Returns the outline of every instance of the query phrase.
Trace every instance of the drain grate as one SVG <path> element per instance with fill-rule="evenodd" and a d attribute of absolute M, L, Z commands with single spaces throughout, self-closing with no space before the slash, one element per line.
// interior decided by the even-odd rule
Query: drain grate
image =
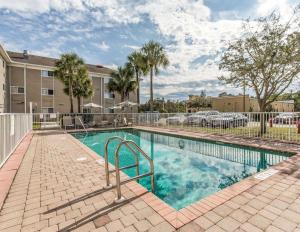
<path fill-rule="evenodd" d="M 97 162 L 97 163 L 101 165 L 104 164 L 104 160 L 103 159 L 99 159 L 95 161 Z"/>
<path fill-rule="evenodd" d="M 79 161 L 86 161 L 87 159 L 87 157 L 80 157 L 75 160 Z"/>
<path fill-rule="evenodd" d="M 269 170 L 262 172 L 254 176 L 254 178 L 261 180 L 264 180 L 277 173 L 278 173 L 278 170 L 273 169 L 269 169 Z"/>

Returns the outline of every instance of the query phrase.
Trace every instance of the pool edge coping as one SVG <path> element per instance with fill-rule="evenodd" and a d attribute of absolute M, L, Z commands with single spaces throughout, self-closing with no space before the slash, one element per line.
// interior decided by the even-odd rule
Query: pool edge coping
<path fill-rule="evenodd" d="M 144 194 L 140 198 L 149 206 L 175 228 L 178 229 L 217 207 L 223 204 L 254 186 L 263 181 L 265 181 L 254 178 L 257 173 L 236 183 L 210 195 L 195 202 L 179 210 L 175 209 L 169 205 L 138 183 L 136 182 L 130 182 L 124 185 L 129 189 L 137 196 Z M 300 152 L 294 152 L 294 155 L 283 161 L 259 173 L 267 172 L 268 170 L 273 169 L 280 171 L 272 176 L 277 175 L 295 160 L 300 160 Z M 94 159 L 104 161 L 103 157 L 99 155 L 87 146 L 74 137 L 70 133 L 66 133 L 71 140 L 81 147 L 84 150 Z M 270 150 L 268 146 L 254 146 L 235 143 L 231 143 L 234 144 L 244 146 Z M 176 131 L 173 132 L 169 131 L 163 131 L 162 134 L 176 135 Z M 195 137 L 188 135 L 183 135 L 188 138 L 201 139 L 200 137 Z M 135 127 L 127 127 L 122 129 L 142 129 Z M 144 131 L 160 133 L 158 131 L 143 129 Z M 121 171 L 121 177 L 128 177 L 128 175 Z M 111 168 L 115 165 L 109 164 Z M 228 141 L 223 143 L 229 143 Z M 281 151 L 280 149 L 275 151 Z M 99 165 L 105 167 L 101 164 Z"/>

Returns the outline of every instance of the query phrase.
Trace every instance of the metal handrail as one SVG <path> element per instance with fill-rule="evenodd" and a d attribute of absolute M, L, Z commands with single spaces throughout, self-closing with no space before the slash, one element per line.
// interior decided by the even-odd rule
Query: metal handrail
<path fill-rule="evenodd" d="M 88 132 L 83 123 L 80 117 L 78 117 L 78 119 L 79 121 L 86 133 Z M 75 120 L 76 120 L 76 119 L 75 118 Z M 75 124 L 76 126 L 76 123 Z"/>
<path fill-rule="evenodd" d="M 122 201 L 121 190 L 121 184 L 124 184 L 134 180 L 137 180 L 144 177 L 151 176 L 151 189 L 153 193 L 154 191 L 154 164 L 152 159 L 133 141 L 131 140 L 123 140 L 118 146 L 115 152 L 115 165 L 116 177 L 116 181 L 117 197 L 116 202 Z M 124 145 L 128 146 L 126 147 L 131 147 L 128 145 L 132 145 L 149 161 L 150 167 L 150 172 L 140 175 L 138 175 L 129 179 L 125 180 L 121 182 L 120 177 L 119 158 L 119 154 L 120 148 Z M 137 158 L 137 155 L 134 151 L 133 155 L 134 154 L 135 154 Z M 137 164 L 137 169 L 138 167 L 138 162 Z"/>
<path fill-rule="evenodd" d="M 108 153 L 108 146 L 111 141 L 115 140 L 119 140 L 121 144 L 121 142 L 125 141 L 124 139 L 118 136 L 115 136 L 110 138 L 106 141 L 105 148 L 104 158 L 105 160 L 105 165 L 106 183 L 106 188 L 111 188 L 112 186 L 110 183 L 110 181 L 109 174 L 117 171 L 115 170 L 117 169 L 109 171 Z M 136 152 L 127 144 L 126 143 L 127 148 L 135 155 L 136 161 L 135 165 L 131 165 L 126 167 L 121 168 L 121 170 L 130 169 L 128 168 L 136 167 L 136 174 L 138 177 L 139 173 L 138 160 L 138 156 Z"/>

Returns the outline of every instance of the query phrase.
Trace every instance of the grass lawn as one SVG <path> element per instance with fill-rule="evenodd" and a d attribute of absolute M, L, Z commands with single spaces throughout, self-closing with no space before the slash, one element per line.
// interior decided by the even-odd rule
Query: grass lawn
<path fill-rule="evenodd" d="M 34 122 L 33 125 L 33 130 L 37 130 L 41 129 L 41 124 L 36 122 Z"/>
<path fill-rule="evenodd" d="M 216 134 L 224 134 L 240 136 L 247 137 L 261 137 L 259 131 L 260 133 L 260 129 L 259 126 L 244 127 L 230 128 L 225 129 L 221 128 L 202 127 L 181 125 L 170 125 L 168 126 L 164 126 L 164 127 L 172 129 L 182 129 L 186 131 L 190 131 L 203 133 Z M 283 127 L 267 127 L 267 131 L 262 137 L 264 138 L 278 140 L 291 141 L 300 142 L 300 134 L 297 134 L 298 130 L 296 126 L 292 127 L 287 127 L 281 126 Z"/>

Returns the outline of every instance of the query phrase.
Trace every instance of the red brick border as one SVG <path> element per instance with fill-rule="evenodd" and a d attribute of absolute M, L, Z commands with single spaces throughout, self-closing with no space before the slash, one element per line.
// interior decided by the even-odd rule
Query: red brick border
<path fill-rule="evenodd" d="M 11 185 L 17 172 L 25 154 L 30 144 L 33 135 L 32 133 L 28 133 L 22 140 L 20 143 L 4 164 L 0 169 L 0 187 L 1 185 L 0 192 L 0 211 L 2 207 L 7 195 Z"/>

